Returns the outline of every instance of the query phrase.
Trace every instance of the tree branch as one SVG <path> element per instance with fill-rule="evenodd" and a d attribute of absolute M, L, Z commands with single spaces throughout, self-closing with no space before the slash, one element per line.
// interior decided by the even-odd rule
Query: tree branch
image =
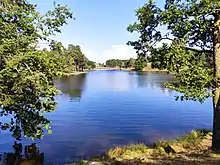
<path fill-rule="evenodd" d="M 206 49 L 202 50 L 188 47 L 186 47 L 186 50 L 188 50 L 200 53 L 203 52 L 213 54 L 213 51 L 211 50 L 204 50 Z"/>
<path fill-rule="evenodd" d="M 161 40 L 168 40 L 172 41 L 175 40 L 168 37 L 162 37 Z"/>

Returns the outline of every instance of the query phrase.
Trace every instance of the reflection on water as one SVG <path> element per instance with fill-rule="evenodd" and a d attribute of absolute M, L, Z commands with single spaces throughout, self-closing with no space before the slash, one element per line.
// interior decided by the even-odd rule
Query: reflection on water
<path fill-rule="evenodd" d="M 172 76 L 166 74 L 147 72 L 107 71 L 92 71 L 87 74 L 58 78 L 55 81 L 55 85 L 64 93 L 55 97 L 58 103 L 57 112 L 46 115 L 52 120 L 53 135 L 48 136 L 46 135 L 43 140 L 34 141 L 44 153 L 44 160 L 45 164 L 59 164 L 61 165 L 77 161 L 77 160 L 89 157 L 93 155 L 105 153 L 105 151 L 114 146 L 140 142 L 152 143 L 156 140 L 162 139 L 173 138 L 180 136 L 194 129 L 203 128 L 211 129 L 212 121 L 211 100 L 208 99 L 204 104 L 190 101 L 184 102 L 176 102 L 174 98 L 178 93 L 165 88 L 163 84 L 172 79 Z M 7 132 L 0 136 L 0 153 L 13 151 L 11 147 L 13 141 L 10 134 Z M 29 140 L 23 139 L 22 144 L 27 145 L 33 143 Z"/>
<path fill-rule="evenodd" d="M 4 153 L 2 157 L 0 157 L 0 164 L 5 165 L 40 165 L 44 164 L 44 154 L 42 153 L 40 153 L 39 149 L 36 145 L 35 143 L 31 144 L 32 145 L 27 145 L 23 148 L 22 144 L 20 143 L 14 142 L 13 149 L 15 151 L 8 153 Z"/>
<path fill-rule="evenodd" d="M 58 77 L 58 78 L 54 80 L 55 86 L 61 91 L 63 95 L 67 95 L 70 99 L 72 101 L 80 101 L 81 98 L 83 93 L 85 82 L 87 74 L 82 74 L 78 75 L 68 76 Z"/>
<path fill-rule="evenodd" d="M 164 85 L 164 83 L 172 80 L 172 76 L 168 74 L 165 72 L 154 73 L 150 72 L 135 72 L 132 74 L 137 76 L 137 84 L 139 88 L 150 87 L 153 89 L 154 89 L 158 88 L 162 90 L 166 89 Z M 171 92 L 171 91 L 172 90 L 168 91 Z"/>

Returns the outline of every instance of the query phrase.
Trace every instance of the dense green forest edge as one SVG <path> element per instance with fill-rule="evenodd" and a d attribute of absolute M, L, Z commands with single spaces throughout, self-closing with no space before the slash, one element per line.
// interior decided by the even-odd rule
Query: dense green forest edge
<path fill-rule="evenodd" d="M 62 48 L 59 52 L 55 50 L 51 50 L 43 49 L 42 51 L 46 53 L 52 59 L 58 63 L 57 66 L 60 66 L 58 73 L 60 75 L 67 75 L 76 73 L 80 72 L 84 72 L 86 70 L 91 70 L 95 68 L 96 67 L 96 63 L 92 61 L 89 60 L 81 50 L 81 47 L 78 45 L 74 45 L 70 44 L 69 43 L 68 48 L 62 47 Z"/>
<path fill-rule="evenodd" d="M 138 59 L 131 58 L 127 60 L 114 59 L 110 59 L 106 61 L 105 66 L 105 67 L 116 68 L 120 69 L 121 70 L 125 70 L 134 71 L 132 70 L 139 71 L 165 71 L 167 70 L 163 69 L 160 70 L 156 68 L 153 68 L 151 63 L 147 58 L 147 57 L 143 58 L 136 58 Z"/>

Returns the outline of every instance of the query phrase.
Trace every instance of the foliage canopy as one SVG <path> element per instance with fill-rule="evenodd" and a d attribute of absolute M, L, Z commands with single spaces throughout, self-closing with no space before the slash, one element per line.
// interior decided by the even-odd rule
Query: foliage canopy
<path fill-rule="evenodd" d="M 106 62 L 106 66 L 109 67 L 118 67 L 123 68 L 134 67 L 135 61 L 135 59 L 131 58 L 127 60 L 112 59 L 107 60 Z"/>
<path fill-rule="evenodd" d="M 36 5 L 31 4 L 25 0 L 18 0 L 14 1 L 8 0 L 2 0 L 0 3 L 0 74 L 0 116 L 5 116 L 12 119 L 7 121 L 3 120 L 0 123 L 1 130 L 9 130 L 13 133 L 13 137 L 19 140 L 24 134 L 26 137 L 37 138 L 42 138 L 44 130 L 48 130 L 48 133 L 52 133 L 49 125 L 50 121 L 45 117 L 44 113 L 54 111 L 56 104 L 53 97 L 57 94 L 57 91 L 53 84 L 53 78 L 57 73 L 59 67 L 55 57 L 44 51 L 37 50 L 38 43 L 44 41 L 48 42 L 51 48 L 59 53 L 62 48 L 61 44 L 50 39 L 50 36 L 55 34 L 61 32 L 61 27 L 67 23 L 67 19 L 72 18 L 72 14 L 68 8 L 64 6 L 54 4 L 54 9 L 43 15 L 36 11 Z"/>
<path fill-rule="evenodd" d="M 213 136 L 212 144 L 213 150 L 220 152 L 220 87 L 219 83 L 220 77 L 220 0 L 166 0 L 164 8 L 159 8 L 153 0 L 148 0 L 147 3 L 136 11 L 137 21 L 126 29 L 131 32 L 137 32 L 139 36 L 138 41 L 129 41 L 128 44 L 134 47 L 137 52 L 139 57 L 145 57 L 147 56 L 153 67 L 161 69 L 166 69 L 174 75 L 174 81 L 166 85 L 170 88 L 175 89 L 183 94 L 175 99 L 187 100 L 191 100 L 203 102 L 208 97 L 213 96 L 213 108 L 214 112 L 213 127 Z"/>
<path fill-rule="evenodd" d="M 189 99 L 203 101 L 208 97 L 213 95 L 209 88 L 213 86 L 214 81 L 213 76 L 213 39 L 215 18 L 219 11 L 220 3 L 219 1 L 203 0 L 198 1 L 196 0 L 166 0 L 164 9 L 158 8 L 153 0 L 149 0 L 145 5 L 136 11 L 137 21 L 128 27 L 128 32 L 137 32 L 140 38 L 136 41 L 130 41 L 127 43 L 135 48 L 140 58 L 141 56 L 147 56 L 153 67 L 161 69 L 166 69 L 174 74 L 175 78 L 175 82 L 168 84 L 169 87 L 181 92 L 185 94 L 180 99 Z"/>

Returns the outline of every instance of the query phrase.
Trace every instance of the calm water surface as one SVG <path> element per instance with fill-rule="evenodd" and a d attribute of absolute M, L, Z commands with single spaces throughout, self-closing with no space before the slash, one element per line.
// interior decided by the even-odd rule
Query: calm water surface
<path fill-rule="evenodd" d="M 49 164 L 63 164 L 76 161 L 79 159 L 88 157 L 92 155 L 104 153 L 108 148 L 118 145 L 141 142 L 151 143 L 159 139 L 173 138 L 185 134 L 193 129 L 202 128 L 211 128 L 212 120 L 211 100 L 207 100 L 204 104 L 190 101 L 186 102 L 176 102 L 174 98 L 179 93 L 167 89 L 163 87 L 163 83 L 172 80 L 171 76 L 164 74 L 146 72 L 141 73 L 122 71 L 93 71 L 86 74 L 76 76 L 64 77 L 55 81 L 56 86 L 64 93 L 57 96 L 56 100 L 58 103 L 57 112 L 48 114 L 48 118 L 52 120 L 53 135 L 47 136 L 42 140 L 36 142 L 40 149 L 45 155 L 45 162 Z M 12 144 L 13 140 L 10 134 L 6 132 L 0 135 L 0 153 L 12 151 Z M 24 140 L 23 143 L 30 144 L 30 140 Z"/>

